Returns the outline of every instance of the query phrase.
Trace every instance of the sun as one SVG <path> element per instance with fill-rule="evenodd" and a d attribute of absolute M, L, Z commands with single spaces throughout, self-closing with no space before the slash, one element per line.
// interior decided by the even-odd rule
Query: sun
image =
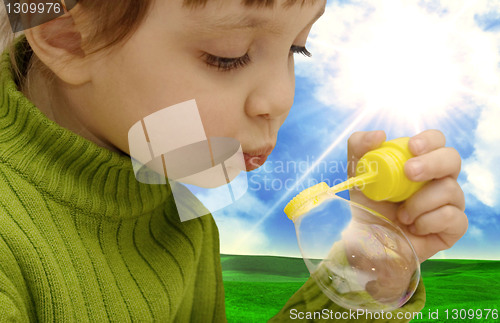
<path fill-rule="evenodd" d="M 328 11 L 323 19 L 324 23 L 317 28 L 311 38 L 311 52 L 318 52 L 320 57 L 315 63 L 323 67 L 313 71 L 321 82 L 318 87 L 320 101 L 336 109 L 348 109 L 366 112 L 367 120 L 375 118 L 382 124 L 395 124 L 404 129 L 410 126 L 414 133 L 425 129 L 427 124 L 440 120 L 445 121 L 450 116 L 456 118 L 457 114 L 478 107 L 467 103 L 468 98 L 477 96 L 479 90 L 484 98 L 492 95 L 496 91 L 487 84 L 498 84 L 493 74 L 496 64 L 496 42 L 476 24 L 470 12 L 470 2 L 464 3 L 462 10 L 455 10 L 451 15 L 430 12 L 417 1 L 396 1 L 378 0 L 372 8 L 368 4 L 350 11 L 340 6 Z"/>
<path fill-rule="evenodd" d="M 351 37 L 366 40 L 357 42 L 346 48 L 338 63 L 342 68 L 337 80 L 343 82 L 342 86 L 348 93 L 342 95 L 348 100 L 364 106 L 371 114 L 381 114 L 396 119 L 411 122 L 425 118 L 433 118 L 445 115 L 453 106 L 453 99 L 461 95 L 462 73 L 460 66 L 460 51 L 454 44 L 455 37 L 453 28 L 448 22 L 397 2 L 391 2 L 390 5 L 382 6 L 378 15 L 379 22 L 374 25 L 362 25 L 356 29 Z"/>

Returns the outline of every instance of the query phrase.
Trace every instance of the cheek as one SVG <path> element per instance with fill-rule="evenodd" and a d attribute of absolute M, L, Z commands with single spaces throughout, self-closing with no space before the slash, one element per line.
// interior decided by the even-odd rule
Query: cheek
<path fill-rule="evenodd" d="M 157 111 L 188 100 L 195 99 L 207 136 L 217 136 L 239 138 L 238 134 L 244 130 L 245 115 L 244 110 L 245 95 L 241 91 L 241 86 L 234 86 L 229 89 L 228 85 L 220 81 L 217 74 L 213 74 L 194 64 L 186 57 L 168 57 L 150 52 L 133 50 L 133 48 L 110 60 L 101 73 L 104 81 L 101 87 L 103 90 L 100 96 L 105 103 L 108 122 L 99 124 L 106 138 L 121 149 L 128 151 L 128 131 L 136 122 Z M 113 120 L 114 125 L 110 129 L 109 120 Z M 134 48 L 141 48 L 136 44 Z"/>
<path fill-rule="evenodd" d="M 106 114 L 108 121 L 113 120 L 115 130 L 119 133 L 116 137 L 127 138 L 130 127 L 140 120 L 157 111 L 173 105 L 194 98 L 179 68 L 165 64 L 151 64 L 143 57 L 126 57 L 121 60 L 121 64 L 111 64 L 102 72 L 103 76 L 101 83 L 97 85 L 99 102 L 102 102 L 98 115 Z M 111 131 L 108 124 L 101 125 Z"/>
<path fill-rule="evenodd" d="M 203 124 L 206 132 L 208 136 L 217 137 L 228 137 L 239 138 L 238 134 L 244 131 L 245 116 L 244 112 L 243 105 L 237 96 L 226 95 L 222 92 L 217 95 L 208 95 L 195 97 Z"/>

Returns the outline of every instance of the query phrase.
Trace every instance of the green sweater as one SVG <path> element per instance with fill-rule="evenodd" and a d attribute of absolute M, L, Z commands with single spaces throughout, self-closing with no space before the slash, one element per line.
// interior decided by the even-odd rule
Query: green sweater
<path fill-rule="evenodd" d="M 135 180 L 130 157 L 100 147 L 49 120 L 18 90 L 10 69 L 9 54 L 3 53 L 0 64 L 0 322 L 140 322 L 220 322 L 225 320 L 224 293 L 220 261 L 218 230 L 210 214 L 181 224 L 169 187 L 165 185 L 145 185 Z M 26 52 L 26 41 L 19 41 L 17 50 L 21 66 Z"/>
<path fill-rule="evenodd" d="M 170 322 L 225 322 L 224 292 L 221 274 L 218 231 L 211 215 L 180 223 L 176 208 L 183 208 L 183 212 L 198 205 L 194 202 L 189 205 L 175 205 L 168 185 L 145 185 L 135 180 L 131 162 L 127 155 L 111 152 L 61 127 L 47 118 L 19 90 L 12 72 L 8 53 L 3 53 L 0 62 L 0 322 Z M 325 308 L 335 311 L 344 311 L 323 294 L 311 278 L 270 321 L 275 322 L 290 321 L 290 310 L 305 311 L 319 311 Z M 425 293 L 421 285 L 417 294 L 400 311 L 420 311 L 425 301 Z M 17 59 L 22 70 L 29 53 L 26 41 L 22 40 L 17 43 Z"/>

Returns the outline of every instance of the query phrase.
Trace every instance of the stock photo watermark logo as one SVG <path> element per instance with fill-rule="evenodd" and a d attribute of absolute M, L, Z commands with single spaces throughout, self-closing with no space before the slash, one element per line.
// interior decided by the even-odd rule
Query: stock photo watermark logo
<path fill-rule="evenodd" d="M 330 159 L 320 159 L 310 155 L 301 160 L 269 160 L 258 169 L 252 172 L 249 176 L 249 191 L 301 191 L 324 181 L 328 186 L 332 187 L 345 181 L 348 173 L 354 174 L 357 170 L 361 173 L 365 173 L 369 170 L 373 172 L 377 173 L 379 169 L 379 163 L 375 161 L 371 161 L 366 164 L 360 165 L 356 168 L 357 163 L 353 161 L 349 161 Z M 352 188 L 354 190 L 362 191 L 366 184 L 362 183 Z M 303 175 L 308 173 L 311 174 L 303 179 Z"/>
<path fill-rule="evenodd" d="M 70 10 L 77 4 L 78 0 L 67 0 L 63 1 L 57 0 L 24 0 L 19 1 L 13 0 L 3 0 L 6 12 L 13 32 L 19 32 L 45 23 L 62 16 L 65 12 Z"/>
<path fill-rule="evenodd" d="M 248 188 L 248 184 L 245 161 L 241 145 L 236 139 L 227 137 L 207 137 L 195 100 L 189 100 L 160 110 L 135 123 L 129 130 L 128 136 L 130 155 L 136 179 L 140 182 L 147 184 L 169 184 L 172 192 L 181 221 L 185 221 L 211 213 L 233 203 L 244 195 Z"/>

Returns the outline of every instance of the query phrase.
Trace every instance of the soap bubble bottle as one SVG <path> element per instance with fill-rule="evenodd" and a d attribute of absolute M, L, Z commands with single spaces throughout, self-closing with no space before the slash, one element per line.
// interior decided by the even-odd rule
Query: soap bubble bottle
<path fill-rule="evenodd" d="M 405 200 L 424 185 L 424 182 L 412 182 L 405 176 L 403 168 L 406 160 L 413 157 L 408 148 L 408 137 L 386 141 L 380 147 L 365 154 L 357 163 L 356 176 L 331 188 L 324 181 L 301 192 L 287 204 L 284 211 L 294 223 L 300 250 L 309 271 L 321 289 L 332 301 L 345 308 L 373 311 L 389 311 L 399 308 L 410 299 L 417 287 L 420 275 L 420 263 L 411 243 L 400 228 L 381 214 L 355 202 L 346 200 L 334 194 L 340 191 L 356 187 L 372 200 L 398 202 Z"/>

